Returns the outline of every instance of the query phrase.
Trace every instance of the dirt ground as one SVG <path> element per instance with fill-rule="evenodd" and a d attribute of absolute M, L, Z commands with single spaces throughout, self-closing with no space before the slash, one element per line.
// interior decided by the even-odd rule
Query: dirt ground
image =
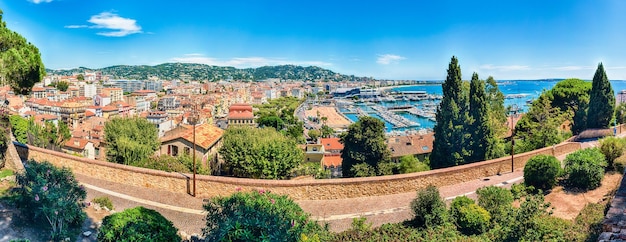
<path fill-rule="evenodd" d="M 545 200 L 550 203 L 554 209 L 553 212 L 553 216 L 559 217 L 565 219 L 571 220 L 575 218 L 587 203 L 598 203 L 606 199 L 609 194 L 619 186 L 622 178 L 622 174 L 614 172 L 615 173 L 606 173 L 602 181 L 602 185 L 598 188 L 584 193 L 564 190 L 563 187 L 559 186 L 553 189 L 552 192 L 545 196 Z"/>
<path fill-rule="evenodd" d="M 320 117 L 327 117 L 327 125 L 330 127 L 340 127 L 347 126 L 351 124 L 350 120 L 347 119 L 339 114 L 334 107 L 318 106 L 320 107 L 314 107 L 310 110 L 306 110 L 305 112 L 307 117 L 309 116 L 314 117 L 318 116 L 317 115 L 318 110 L 319 111 Z"/>

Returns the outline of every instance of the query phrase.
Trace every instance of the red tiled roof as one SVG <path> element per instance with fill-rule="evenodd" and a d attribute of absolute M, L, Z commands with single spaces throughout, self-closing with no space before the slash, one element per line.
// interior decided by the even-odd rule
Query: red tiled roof
<path fill-rule="evenodd" d="M 231 119 L 252 119 L 254 118 L 254 114 L 252 112 L 248 111 L 231 111 L 230 113 L 229 111 L 228 118 Z"/>
<path fill-rule="evenodd" d="M 328 156 L 324 156 L 323 163 L 323 164 L 325 167 L 329 167 L 333 166 L 334 167 L 338 167 L 342 165 L 342 159 L 340 155 L 332 155 Z"/>
<path fill-rule="evenodd" d="M 85 111 L 85 116 L 88 117 L 95 116 L 95 113 L 94 113 L 90 111 Z"/>
<path fill-rule="evenodd" d="M 340 139 L 338 138 L 321 138 L 320 141 L 320 143 L 324 145 L 326 151 L 335 150 L 343 150 L 344 146 L 341 142 L 340 144 Z"/>
<path fill-rule="evenodd" d="M 205 124 L 207 123 L 196 126 L 196 144 L 206 150 L 219 140 L 220 140 L 223 134 L 223 130 L 211 124 Z M 160 142 L 165 142 L 177 139 L 182 138 L 186 140 L 191 143 L 193 143 L 193 131 L 192 126 L 188 126 L 188 129 L 182 132 L 178 132 L 172 135 L 163 137 Z"/>
<path fill-rule="evenodd" d="M 411 155 L 424 154 L 432 152 L 432 148 L 434 139 L 434 133 L 430 132 L 432 133 L 409 135 L 407 136 L 397 136 L 391 137 L 387 139 L 388 143 L 388 147 L 391 152 L 391 157 L 399 157 L 407 155 Z"/>
<path fill-rule="evenodd" d="M 74 138 L 70 138 L 64 145 L 66 147 L 82 150 L 83 150 L 89 141 L 85 139 Z"/>

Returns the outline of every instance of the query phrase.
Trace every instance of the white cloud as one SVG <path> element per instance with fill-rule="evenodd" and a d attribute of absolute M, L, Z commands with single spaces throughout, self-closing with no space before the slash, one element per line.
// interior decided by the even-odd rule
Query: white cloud
<path fill-rule="evenodd" d="M 131 34 L 142 33 L 141 27 L 137 25 L 136 20 L 128 18 L 120 17 L 119 15 L 109 12 L 104 12 L 93 16 L 87 21 L 95 25 L 69 25 L 64 28 L 83 28 L 102 29 L 106 29 L 107 31 L 96 33 L 99 35 L 110 37 L 121 37 L 126 36 Z"/>
<path fill-rule="evenodd" d="M 379 64 L 386 65 L 394 63 L 398 63 L 401 60 L 403 60 L 407 58 L 397 55 L 389 54 L 385 54 L 383 55 L 379 55 L 376 62 Z"/>
<path fill-rule="evenodd" d="M 49 3 L 53 1 L 51 0 L 27 0 L 29 1 L 36 4 L 43 3 Z"/>
<path fill-rule="evenodd" d="M 516 65 L 498 66 L 490 64 L 488 64 L 480 66 L 480 69 L 490 70 L 509 71 L 515 71 L 526 70 L 530 70 L 530 68 L 529 66 L 521 65 Z"/>
<path fill-rule="evenodd" d="M 568 71 L 585 70 L 591 70 L 596 68 L 592 66 L 563 66 L 561 67 L 557 67 L 549 68 L 547 69 L 551 69 L 559 71 Z"/>
<path fill-rule="evenodd" d="M 170 62 L 195 63 L 219 66 L 230 66 L 240 68 L 247 68 L 265 66 L 282 65 L 291 64 L 295 65 L 314 66 L 330 66 L 333 64 L 328 62 L 318 61 L 297 61 L 280 58 L 252 57 L 239 57 L 228 59 L 220 59 L 206 56 L 202 54 L 194 53 L 190 54 L 187 54 L 181 57 L 170 58 Z"/>

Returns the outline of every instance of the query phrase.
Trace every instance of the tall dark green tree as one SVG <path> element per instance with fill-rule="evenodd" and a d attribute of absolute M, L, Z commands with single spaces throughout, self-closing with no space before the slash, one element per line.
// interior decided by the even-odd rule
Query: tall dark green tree
<path fill-rule="evenodd" d="M 0 85 L 10 85 L 15 92 L 21 94 L 28 94 L 31 90 L 35 83 L 40 81 L 45 74 L 45 70 L 38 48 L 30 43 L 22 36 L 6 27 L 6 23 L 2 19 L 3 13 L 0 9 Z"/>
<path fill-rule="evenodd" d="M 604 69 L 603 64 L 600 63 L 595 73 L 592 83 L 592 88 L 590 92 L 590 96 L 589 107 L 587 113 L 587 128 L 605 128 L 609 127 L 611 120 L 612 120 L 615 108 L 615 95 Z"/>
<path fill-rule="evenodd" d="M 365 163 L 373 167 L 378 167 L 377 163 L 388 162 L 391 154 L 385 142 L 384 129 L 384 123 L 379 119 L 367 116 L 368 117 L 360 117 L 358 121 L 352 124 L 348 127 L 348 131 L 341 135 L 340 140 L 344 145 L 344 148 L 341 154 L 342 160 L 342 167 L 343 177 L 354 177 L 352 169 L 353 166 L 361 163 Z"/>
<path fill-rule="evenodd" d="M 431 168 L 437 168 L 448 167 L 463 163 L 467 152 L 463 147 L 465 143 L 464 125 L 466 121 L 466 110 L 467 102 L 463 90 L 463 82 L 461 78 L 461 69 L 457 59 L 454 55 L 449 64 L 446 80 L 442 85 L 443 98 L 440 104 L 437 108 L 436 121 L 434 128 L 434 137 L 433 150 L 430 156 Z"/>
<path fill-rule="evenodd" d="M 478 78 L 478 74 L 474 73 L 470 84 L 469 115 L 472 123 L 468 125 L 469 143 L 470 156 L 464 161 L 467 163 L 485 160 L 494 157 L 493 149 L 495 137 L 489 121 L 489 108 L 486 96 L 484 82 Z"/>

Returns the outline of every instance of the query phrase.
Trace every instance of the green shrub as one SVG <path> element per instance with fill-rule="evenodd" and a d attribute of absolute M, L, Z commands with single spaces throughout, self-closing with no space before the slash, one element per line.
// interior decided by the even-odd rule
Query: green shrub
<path fill-rule="evenodd" d="M 295 241 L 303 235 L 307 237 L 324 236 L 326 232 L 314 221 L 310 221 L 310 216 L 301 209 L 298 204 L 294 202 L 286 196 L 275 195 L 261 190 L 257 192 L 238 192 L 228 197 L 217 197 L 209 199 L 203 206 L 207 212 L 206 219 L 206 226 L 203 230 L 203 234 L 208 241 Z"/>
<path fill-rule="evenodd" d="M 71 171 L 67 168 L 57 168 L 47 161 L 39 162 L 30 159 L 25 165 L 25 172 L 16 174 L 16 179 L 18 186 L 14 192 L 16 196 L 16 203 L 22 215 L 36 223 L 40 223 L 50 227 L 51 231 L 50 239 L 56 241 L 69 237 L 73 237 L 73 230 L 79 228 L 86 216 L 82 209 L 84 207 L 83 202 L 86 196 L 86 192 L 83 187 L 79 185 Z"/>
<path fill-rule="evenodd" d="M 382 176 L 383 175 L 392 175 L 397 173 L 397 164 L 392 162 L 381 162 L 377 164 L 377 174 Z"/>
<path fill-rule="evenodd" d="M 565 162 L 566 182 L 568 186 L 581 189 L 594 189 L 600 186 L 604 175 L 605 168 L 607 165 L 603 154 L 596 148 L 589 148 L 576 151 L 566 156 Z"/>
<path fill-rule="evenodd" d="M 411 207 L 414 217 L 411 222 L 413 226 L 420 227 L 428 227 L 440 225 L 444 224 L 447 220 L 447 213 L 446 206 L 444 202 L 439 193 L 438 189 L 434 185 L 429 185 L 427 188 L 421 189 L 417 191 L 417 196 L 411 203 Z"/>
<path fill-rule="evenodd" d="M 407 155 L 400 158 L 400 163 L 398 166 L 398 172 L 402 174 L 417 172 L 430 170 L 430 168 L 428 164 L 423 162 L 420 162 L 415 156 L 411 155 Z"/>
<path fill-rule="evenodd" d="M 371 230 L 372 224 L 367 222 L 367 218 L 363 217 L 358 217 L 360 218 L 353 218 L 353 220 L 351 224 L 351 230 L 355 231 L 359 231 L 362 232 Z"/>
<path fill-rule="evenodd" d="M 155 210 L 145 208 L 140 206 L 107 216 L 103 219 L 101 227 L 98 234 L 98 241 L 110 242 L 115 241 L 161 241 L 165 242 L 176 241 L 181 241 L 181 239 L 177 234 L 177 229 L 173 226 L 172 222 L 168 220 Z"/>
<path fill-rule="evenodd" d="M 471 204 L 475 204 L 475 201 L 466 196 L 460 196 L 453 199 L 450 205 L 449 214 L 452 221 L 458 226 L 459 211 L 461 207 L 463 207 Z"/>
<path fill-rule="evenodd" d="M 602 154 L 604 155 L 610 169 L 612 170 L 615 159 L 623 155 L 624 151 L 626 148 L 626 141 L 622 138 L 611 136 L 602 139 L 599 141 L 600 145 L 599 148 Z"/>
<path fill-rule="evenodd" d="M 112 202 L 109 197 L 105 196 L 101 196 L 103 197 L 98 197 L 93 199 L 92 202 L 95 203 L 99 204 L 101 207 L 105 207 L 110 210 L 113 210 L 114 208 Z"/>
<path fill-rule="evenodd" d="M 524 181 L 526 185 L 530 186 L 534 186 L 536 188 L 546 190 L 553 188 L 557 183 L 557 179 L 560 175 L 562 173 L 562 169 L 559 161 L 554 156 L 544 155 L 536 155 L 529 159 L 524 168 Z"/>
<path fill-rule="evenodd" d="M 368 177 L 375 176 L 376 174 L 374 167 L 366 163 L 360 163 L 352 166 L 351 171 L 353 175 L 354 173 L 354 177 Z"/>
<path fill-rule="evenodd" d="M 480 234 L 484 232 L 488 229 L 491 217 L 488 211 L 481 207 L 475 204 L 467 204 L 469 205 L 461 206 L 458 210 L 458 215 L 457 223 L 459 230 L 464 234 L 471 235 Z"/>
<path fill-rule="evenodd" d="M 486 209 L 492 217 L 496 220 L 503 218 L 506 215 L 507 211 L 511 209 L 513 200 L 513 196 L 510 190 L 504 188 L 493 186 L 488 186 L 476 190 L 478 197 L 478 205 Z"/>

